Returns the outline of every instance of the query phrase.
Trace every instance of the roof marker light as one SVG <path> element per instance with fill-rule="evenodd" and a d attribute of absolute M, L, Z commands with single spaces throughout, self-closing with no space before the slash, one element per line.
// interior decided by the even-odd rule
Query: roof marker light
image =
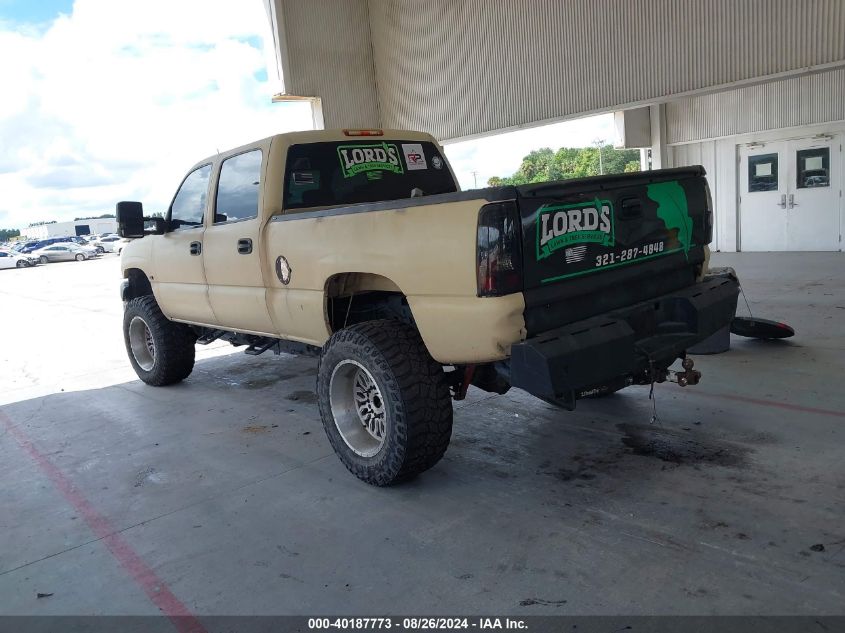
<path fill-rule="evenodd" d="M 344 129 L 343 131 L 344 135 L 349 136 L 383 136 L 384 132 L 380 129 Z"/>

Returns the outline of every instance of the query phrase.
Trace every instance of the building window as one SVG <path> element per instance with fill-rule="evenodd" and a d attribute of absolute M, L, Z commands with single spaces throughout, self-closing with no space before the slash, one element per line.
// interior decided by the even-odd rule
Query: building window
<path fill-rule="evenodd" d="M 830 187 L 829 168 L 830 156 L 828 147 L 800 150 L 796 152 L 797 179 L 797 188 Z"/>
<path fill-rule="evenodd" d="M 748 192 L 755 192 L 774 191 L 778 189 L 778 153 L 765 154 L 748 157 Z"/>

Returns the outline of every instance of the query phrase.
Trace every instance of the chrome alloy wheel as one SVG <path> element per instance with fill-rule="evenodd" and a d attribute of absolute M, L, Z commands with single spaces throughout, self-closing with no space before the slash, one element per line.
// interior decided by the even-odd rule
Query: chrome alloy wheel
<path fill-rule="evenodd" d="M 331 411 L 336 427 L 344 441 L 355 453 L 363 457 L 371 457 L 377 454 L 384 445 L 387 421 L 384 398 L 376 382 L 370 372 L 358 362 L 351 360 L 343 360 L 335 367 L 330 380 L 329 391 Z"/>
<path fill-rule="evenodd" d="M 151 371 L 154 365 L 156 356 L 155 345 L 152 334 L 146 322 L 139 315 L 132 318 L 129 327 L 129 341 L 133 356 L 140 367 L 145 371 Z"/>

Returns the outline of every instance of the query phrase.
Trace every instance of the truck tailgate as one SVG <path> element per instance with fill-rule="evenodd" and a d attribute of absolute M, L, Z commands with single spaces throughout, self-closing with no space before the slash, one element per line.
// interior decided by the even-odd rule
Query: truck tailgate
<path fill-rule="evenodd" d="M 517 193 L 522 223 L 523 265 L 526 327 L 530 336 L 569 323 L 670 292 L 694 283 L 697 270 L 705 257 L 705 245 L 711 241 L 712 213 L 703 167 L 690 167 L 574 180 L 517 187 Z"/>

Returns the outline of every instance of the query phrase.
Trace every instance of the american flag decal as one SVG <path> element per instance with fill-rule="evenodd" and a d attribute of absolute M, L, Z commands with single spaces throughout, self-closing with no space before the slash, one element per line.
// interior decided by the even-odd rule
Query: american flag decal
<path fill-rule="evenodd" d="M 586 252 L 587 248 L 587 245 L 569 247 L 564 250 L 566 263 L 569 264 L 581 261 L 584 259 Z"/>

